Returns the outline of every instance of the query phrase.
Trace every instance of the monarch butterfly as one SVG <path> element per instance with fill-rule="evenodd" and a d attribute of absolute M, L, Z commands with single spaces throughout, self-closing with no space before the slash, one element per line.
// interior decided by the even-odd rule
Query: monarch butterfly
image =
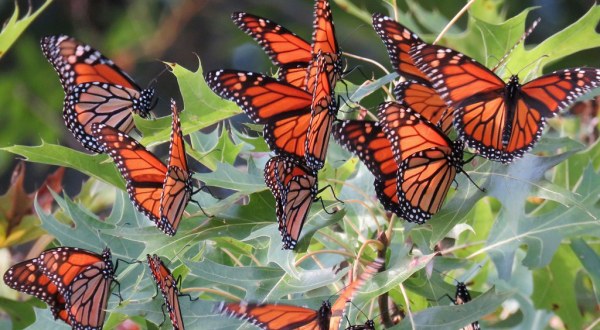
<path fill-rule="evenodd" d="M 306 89 L 306 83 L 307 69 L 309 64 L 312 59 L 311 50 L 311 45 L 303 39 L 282 26 L 265 18 L 242 12 L 234 12 L 231 17 L 235 24 L 243 31 L 257 41 L 275 65 L 279 67 L 278 78 L 283 80 L 294 86 L 302 89 Z"/>
<path fill-rule="evenodd" d="M 90 46 L 82 43 L 71 37 L 64 35 L 44 37 L 41 41 L 42 52 L 58 74 L 65 93 L 63 116 L 67 127 L 84 147 L 93 152 L 102 153 L 103 149 L 97 142 L 92 134 L 92 124 L 96 123 L 108 125 L 126 133 L 134 128 L 132 112 L 145 118 L 149 116 L 154 94 L 154 89 L 142 89 L 123 71 L 109 59 Z"/>
<path fill-rule="evenodd" d="M 332 105 L 326 106 L 328 111 L 324 113 L 324 117 L 312 120 L 311 108 L 313 103 L 313 94 L 287 83 L 258 73 L 230 70 L 218 70 L 208 72 L 205 79 L 211 89 L 221 97 L 233 101 L 256 123 L 265 125 L 263 131 L 266 142 L 275 153 L 289 157 L 316 170 L 320 169 L 323 165 L 329 137 L 321 129 L 329 130 L 327 117 L 330 113 Z M 308 139 L 309 131 L 318 132 L 317 138 Z M 321 86 L 326 91 L 327 86 Z"/>
<path fill-rule="evenodd" d="M 294 249 L 296 245 L 311 205 L 318 193 L 317 188 L 317 176 L 316 172 L 305 168 L 301 165 L 285 157 L 277 156 L 270 159 L 265 166 L 265 181 L 276 199 L 276 213 L 283 244 L 283 249 Z"/>
<path fill-rule="evenodd" d="M 179 293 L 178 284 L 168 268 L 164 264 L 160 258 L 155 254 L 151 257 L 148 253 L 147 259 L 151 273 L 164 298 L 166 307 L 174 329 L 185 329 L 178 299 Z"/>
<path fill-rule="evenodd" d="M 105 310 L 110 292 L 110 286 L 115 277 L 110 249 L 106 248 L 101 255 L 82 249 L 70 247 L 60 247 L 44 251 L 36 258 L 27 261 L 24 263 L 32 263 L 34 266 L 21 263 L 14 266 L 5 274 L 5 282 L 12 283 L 11 287 L 25 288 L 31 292 L 38 290 L 35 286 L 40 285 L 46 285 L 45 293 L 41 293 L 42 297 L 46 293 L 54 295 L 53 301 L 57 304 L 51 306 L 54 315 L 64 320 L 75 329 L 102 329 L 105 317 Z M 25 266 L 28 271 L 19 273 Z M 65 319 L 64 309 L 66 311 L 68 320 Z M 52 285 L 48 284 L 47 279 L 51 281 Z"/>
<path fill-rule="evenodd" d="M 334 138 L 344 147 L 358 156 L 360 160 L 364 163 L 375 178 L 374 184 L 376 193 L 379 200 L 386 210 L 394 213 L 401 217 L 405 216 L 399 204 L 397 190 L 398 188 L 397 183 L 399 167 L 394 158 L 391 142 L 385 134 L 380 124 L 376 122 L 353 120 L 335 121 L 333 129 Z"/>
<path fill-rule="evenodd" d="M 177 106 L 174 100 L 171 100 L 172 122 L 172 128 L 168 166 L 167 166 L 134 139 L 112 127 L 101 124 L 94 124 L 92 133 L 101 145 L 113 159 L 125 180 L 130 199 L 137 209 L 153 221 L 158 228 L 168 235 L 174 236 L 181 220 L 184 211 L 193 194 L 192 173 L 188 168 L 182 131 L 181 130 Z"/>
<path fill-rule="evenodd" d="M 307 166 L 311 168 L 318 169 L 323 167 L 328 148 L 332 124 L 337 115 L 338 108 L 334 96 L 334 92 L 328 77 L 327 68 L 327 60 L 325 55 L 319 50 L 315 64 L 317 68 L 315 86 L 311 106 L 311 115 L 306 142 L 306 153 L 305 158 Z"/>
<path fill-rule="evenodd" d="M 415 66 L 413 61 L 409 54 L 410 48 L 415 45 L 425 44 L 417 35 L 391 18 L 379 13 L 375 13 L 372 18 L 373 26 L 376 31 L 386 46 L 390 60 L 396 72 L 405 77 L 407 80 L 398 84 L 394 90 L 394 94 L 399 103 L 418 112 L 432 122 L 439 125 L 447 134 L 450 130 L 454 116 L 454 112 L 453 108 L 449 108 L 431 85 L 429 78 Z"/>
<path fill-rule="evenodd" d="M 386 135 L 390 140 L 395 159 L 399 167 L 397 183 L 397 190 L 399 205 L 405 220 L 422 224 L 440 209 L 457 172 L 463 171 L 462 166 L 466 163 L 463 159 L 463 144 L 462 140 L 451 141 L 440 129 L 418 113 L 395 102 L 386 102 L 379 106 L 378 115 Z"/>
<path fill-rule="evenodd" d="M 471 301 L 471 297 L 464 282 L 457 282 L 456 288 L 455 299 L 450 298 L 455 305 L 461 305 Z M 477 320 L 466 327 L 463 327 L 462 330 L 477 330 L 481 329 Z"/>
<path fill-rule="evenodd" d="M 343 318 L 346 305 L 366 282 L 380 270 L 384 262 L 380 257 L 367 266 L 366 270 L 354 281 L 345 288 L 332 306 L 329 301 L 324 301 L 318 310 L 290 305 L 276 304 L 260 304 L 243 301 L 234 303 L 228 303 L 222 302 L 216 307 L 216 311 L 231 316 L 246 320 L 264 330 L 301 329 L 328 330 L 339 329 Z"/>
<path fill-rule="evenodd" d="M 457 109 L 455 114 L 454 125 L 461 139 L 488 159 L 509 163 L 531 149 L 541 136 L 547 118 L 552 117 L 575 101 L 578 97 L 600 84 L 600 70 L 593 68 L 583 68 L 565 69 L 548 74 L 521 85 L 517 75 L 512 75 L 507 83 L 490 70 L 463 54 L 448 48 L 424 44 L 412 46 L 410 53 L 416 66 L 431 79 L 432 85 L 448 105 Z"/>
<path fill-rule="evenodd" d="M 331 9 L 328 0 L 316 0 L 315 4 L 311 52 L 313 59 L 309 65 L 306 82 L 307 91 L 314 91 L 318 78 L 318 71 L 324 71 L 327 75 L 329 83 L 331 89 L 334 89 L 337 81 L 341 79 L 343 68 L 341 52 L 337 42 Z M 323 64 L 319 63 L 319 57 L 323 57 Z"/>
<path fill-rule="evenodd" d="M 27 260 L 14 265 L 5 272 L 4 277 L 4 281 L 7 286 L 18 291 L 34 296 L 48 304 L 55 319 L 60 319 L 70 325 L 69 317 L 66 308 L 66 301 L 64 295 L 59 292 L 57 285 L 52 282 L 49 277 L 44 274 L 33 260 Z"/>

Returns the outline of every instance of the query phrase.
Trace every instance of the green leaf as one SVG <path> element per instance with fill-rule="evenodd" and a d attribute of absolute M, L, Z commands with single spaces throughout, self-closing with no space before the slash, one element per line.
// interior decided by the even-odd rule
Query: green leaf
<path fill-rule="evenodd" d="M 42 145 L 33 147 L 16 145 L 0 149 L 24 157 L 26 161 L 60 166 L 72 168 L 92 177 L 94 177 L 111 184 L 122 189 L 125 187 L 124 182 L 114 163 L 105 155 L 92 155 L 81 152 L 62 146 L 42 142 Z"/>
<path fill-rule="evenodd" d="M 210 126 L 242 112 L 233 102 L 222 100 L 219 96 L 213 93 L 204 80 L 201 64 L 199 63 L 198 69 L 194 72 L 190 71 L 178 64 L 174 63 L 166 63 L 177 79 L 178 83 L 184 102 L 184 106 L 179 105 L 180 109 L 184 109 L 180 117 L 184 134 L 188 134 Z M 144 137 L 141 141 L 143 145 L 148 146 L 160 142 L 168 141 L 170 139 L 171 125 L 171 116 L 167 116 L 153 121 L 141 120 L 135 118 L 136 127 L 143 133 Z"/>
<path fill-rule="evenodd" d="M 25 16 L 19 19 L 19 10 L 18 3 L 15 2 L 15 9 L 9 20 L 5 22 L 1 32 L 0 33 L 0 60 L 12 45 L 32 22 L 54 1 L 52 0 L 46 0 L 39 8 L 32 13 L 31 10 L 34 8 L 29 8 Z"/>
<path fill-rule="evenodd" d="M 229 189 L 249 194 L 267 189 L 262 175 L 250 175 L 250 173 L 239 170 L 230 164 L 222 163 L 214 172 L 208 173 L 198 173 L 193 176 L 208 185 Z"/>
<path fill-rule="evenodd" d="M 496 310 L 504 301 L 514 295 L 514 292 L 497 292 L 493 286 L 490 290 L 469 302 L 463 305 L 445 306 L 438 306 L 429 308 L 425 311 L 414 313 L 411 318 L 406 318 L 398 325 L 389 329 L 439 329 L 446 328 L 450 329 L 457 328 L 461 328 Z"/>
<path fill-rule="evenodd" d="M 567 328 L 574 329 L 578 329 L 583 328 L 583 319 L 578 307 L 577 300 L 574 287 L 576 274 L 580 268 L 580 264 L 573 254 L 573 252 L 568 246 L 564 245 L 557 250 L 552 260 L 548 266 L 534 271 L 534 291 L 532 297 L 536 307 L 554 311 L 558 315 L 565 324 Z"/>
<path fill-rule="evenodd" d="M 600 256 L 581 238 L 576 238 L 571 240 L 571 248 L 583 266 L 587 273 L 590 277 L 594 287 L 593 291 L 595 295 L 596 301 L 600 301 L 600 275 L 597 270 L 600 269 Z"/>

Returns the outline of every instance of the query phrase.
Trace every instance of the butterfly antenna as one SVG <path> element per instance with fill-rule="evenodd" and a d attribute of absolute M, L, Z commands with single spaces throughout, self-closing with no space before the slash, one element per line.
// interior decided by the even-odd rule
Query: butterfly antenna
<path fill-rule="evenodd" d="M 166 64 L 165 67 L 156 75 L 155 75 L 153 79 L 151 79 L 147 86 L 147 89 L 155 87 L 158 81 L 158 78 L 163 74 L 169 70 L 169 68 Z M 159 59 L 158 61 L 160 61 Z"/>
<path fill-rule="evenodd" d="M 503 64 L 504 64 L 507 59 L 514 50 L 533 32 L 541 20 L 541 18 L 537 18 L 521 37 L 513 46 L 498 62 L 493 68 L 492 71 L 494 72 Z"/>

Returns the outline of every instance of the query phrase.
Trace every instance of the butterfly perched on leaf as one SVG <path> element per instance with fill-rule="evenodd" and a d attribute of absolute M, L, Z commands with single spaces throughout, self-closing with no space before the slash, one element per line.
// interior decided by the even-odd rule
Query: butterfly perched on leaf
<path fill-rule="evenodd" d="M 318 193 L 317 186 L 318 184 L 316 172 L 308 169 L 290 159 L 280 156 L 275 156 L 270 159 L 265 166 L 264 173 L 265 181 L 275 198 L 276 202 L 276 214 L 283 243 L 283 249 L 294 249 L 296 245 L 309 212 L 310 208 Z"/>
<path fill-rule="evenodd" d="M 67 35 L 45 36 L 41 41 L 42 52 L 58 74 L 65 94 L 63 109 L 63 117 L 67 127 L 84 147 L 93 152 L 100 153 L 104 151 L 98 143 L 92 133 L 92 124 L 102 124 L 113 127 L 118 130 L 127 133 L 134 129 L 133 112 L 145 118 L 149 117 L 154 93 L 154 89 L 143 89 L 138 86 L 129 75 L 122 70 L 112 61 L 90 46 L 80 42 Z"/>
<path fill-rule="evenodd" d="M 106 248 L 101 255 L 82 249 L 71 247 L 59 247 L 44 251 L 36 258 L 24 261 L 13 266 L 4 274 L 4 281 L 9 287 L 37 297 L 46 302 L 50 307 L 54 317 L 59 318 L 69 324 L 75 329 L 83 329 L 98 330 L 102 329 L 106 313 L 105 309 L 110 295 L 110 287 L 115 278 L 115 270 L 113 266 L 110 249 Z"/>
<path fill-rule="evenodd" d="M 455 305 L 461 305 L 467 303 L 471 301 L 471 297 L 466 285 L 464 282 L 458 282 L 456 285 L 456 291 L 454 299 L 450 298 Z M 478 321 L 475 321 L 467 326 L 462 328 L 462 330 L 479 330 L 480 326 Z"/>
<path fill-rule="evenodd" d="M 346 305 L 350 302 L 361 287 L 376 274 L 383 265 L 384 259 L 377 259 L 369 264 L 364 272 L 344 289 L 336 300 L 333 305 L 328 301 L 324 301 L 318 310 L 291 305 L 277 304 L 262 304 L 243 301 L 241 302 L 229 303 L 223 302 L 216 306 L 216 312 L 245 320 L 264 330 L 295 329 L 303 329 L 326 330 L 339 329 L 345 314 Z"/>
<path fill-rule="evenodd" d="M 147 260 L 153 278 L 165 301 L 166 308 L 170 318 L 174 330 L 185 329 L 182 316 L 178 297 L 179 297 L 178 281 L 173 276 L 169 269 L 164 264 L 160 258 L 155 254 L 151 257 L 148 253 Z"/>
<path fill-rule="evenodd" d="M 483 156 L 491 160 L 509 163 L 531 149 L 540 138 L 547 120 L 572 104 L 577 98 L 600 85 L 600 69 L 590 68 L 578 68 L 559 70 L 522 84 L 517 75 L 512 75 L 507 82 L 481 64 L 461 53 L 446 47 L 424 44 L 412 45 L 409 52 L 416 66 L 428 76 L 434 88 L 448 106 L 455 108 L 454 125 L 460 137 L 471 147 L 475 149 Z"/>
<path fill-rule="evenodd" d="M 125 180 L 130 199 L 137 209 L 153 221 L 158 228 L 168 235 L 174 236 L 178 228 L 184 211 L 193 194 L 192 172 L 188 168 L 182 131 L 177 106 L 173 99 L 171 103 L 172 121 L 172 129 L 169 153 L 169 159 L 166 165 L 137 141 L 126 134 L 112 127 L 100 124 L 94 124 L 92 133 L 107 153 L 114 161 Z"/>

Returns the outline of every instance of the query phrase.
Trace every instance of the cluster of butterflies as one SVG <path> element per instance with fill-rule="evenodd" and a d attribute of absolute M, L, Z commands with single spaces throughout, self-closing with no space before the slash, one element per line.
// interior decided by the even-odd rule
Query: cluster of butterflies
<path fill-rule="evenodd" d="M 113 281 L 118 284 L 115 277 L 115 272 L 119 265 L 113 266 L 111 250 L 106 247 L 101 255 L 90 251 L 73 247 L 59 247 L 44 251 L 36 258 L 26 260 L 11 267 L 4 275 L 4 282 L 11 288 L 34 296 L 47 303 L 55 319 L 59 319 L 71 325 L 73 329 L 102 329 L 105 317 L 108 299 L 111 293 L 111 285 Z M 157 255 L 147 255 L 147 262 L 152 276 L 163 296 L 174 329 L 184 329 L 183 320 L 179 307 L 179 279 L 175 279 L 169 270 Z"/>
<path fill-rule="evenodd" d="M 212 90 L 223 98 L 233 101 L 256 123 L 264 125 L 263 134 L 267 143 L 276 154 L 265 166 L 265 181 L 276 199 L 276 213 L 285 249 L 294 249 L 311 206 L 318 193 L 317 171 L 323 167 L 331 133 L 340 144 L 358 156 L 375 177 L 374 185 L 377 196 L 383 207 L 410 222 L 423 224 L 440 210 L 455 176 L 470 160 L 464 160 L 463 151 L 466 145 L 476 150 L 477 154 L 490 160 L 509 163 L 531 149 L 539 139 L 547 119 L 568 106 L 580 96 L 600 84 L 600 70 L 593 68 L 579 68 L 557 71 L 521 85 L 515 74 L 506 83 L 492 71 L 463 54 L 451 49 L 425 43 L 415 34 L 394 20 L 379 13 L 373 14 L 373 27 L 386 46 L 393 67 L 405 80 L 397 84 L 393 92 L 397 100 L 380 104 L 377 113 L 378 121 L 337 120 L 338 102 L 334 90 L 336 83 L 343 78 L 342 54 L 336 40 L 331 11 L 327 0 L 316 0 L 312 44 L 282 26 L 265 18 L 245 13 L 233 13 L 232 20 L 246 33 L 255 39 L 278 68 L 278 78 L 252 72 L 233 70 L 219 70 L 208 72 L 205 78 Z M 459 137 L 453 141 L 448 137 L 454 129 Z"/>
<path fill-rule="evenodd" d="M 332 13 L 327 0 L 315 0 L 314 32 L 310 43 L 278 24 L 264 18 L 246 13 L 233 13 L 232 20 L 259 43 L 279 70 L 277 78 L 258 73 L 233 70 L 208 71 L 205 79 L 215 93 L 238 104 L 253 121 L 264 125 L 264 138 L 275 154 L 265 165 L 265 181 L 276 200 L 276 213 L 284 249 L 295 249 L 311 205 L 319 193 L 317 177 L 325 162 L 330 135 L 359 158 L 373 174 L 376 194 L 385 209 L 411 222 L 422 224 L 439 211 L 456 175 L 468 161 L 462 156 L 465 146 L 472 147 L 481 157 L 508 164 L 532 148 L 539 139 L 547 119 L 570 105 L 581 95 L 600 85 L 600 70 L 591 68 L 566 69 L 543 76 L 521 85 L 517 76 L 511 76 L 507 84 L 491 70 L 453 49 L 428 44 L 394 20 L 381 14 L 373 14 L 373 27 L 386 45 L 393 67 L 405 79 L 394 88 L 395 101 L 380 103 L 377 113 L 378 121 L 337 120 L 339 101 L 334 86 L 344 77 L 342 53 L 336 41 Z M 58 74 L 65 93 L 63 116 L 67 127 L 85 148 L 96 153 L 106 153 L 112 158 L 124 178 L 131 202 L 167 235 L 175 235 L 185 209 L 196 190 L 187 161 L 177 105 L 171 100 L 172 124 L 169 157 L 167 165 L 128 134 L 134 129 L 133 113 L 149 119 L 153 105 L 154 89 L 141 89 L 126 73 L 95 49 L 67 35 L 44 37 L 41 42 L 43 52 Z M 69 246 L 46 250 L 39 257 L 16 264 L 5 273 L 4 282 L 12 288 L 35 296 L 48 303 L 54 316 L 78 329 L 102 329 L 111 285 L 115 280 L 115 272 L 108 247 L 101 255 Z M 339 329 L 346 305 L 365 282 L 381 269 L 384 261 L 378 258 L 355 280 L 344 289 L 333 305 L 325 300 L 319 310 L 287 305 L 244 302 L 218 304 L 216 311 L 248 320 L 262 329 Z M 148 257 L 151 273 L 162 294 L 174 328 L 184 328 L 179 306 L 179 283 L 156 255 Z M 460 305 L 471 300 L 464 283 L 459 283 L 453 302 Z M 347 329 L 374 329 L 374 322 L 370 320 L 363 325 L 351 326 Z M 452 130 L 456 131 L 457 139 L 448 138 Z M 469 326 L 478 330 L 478 322 Z"/>

